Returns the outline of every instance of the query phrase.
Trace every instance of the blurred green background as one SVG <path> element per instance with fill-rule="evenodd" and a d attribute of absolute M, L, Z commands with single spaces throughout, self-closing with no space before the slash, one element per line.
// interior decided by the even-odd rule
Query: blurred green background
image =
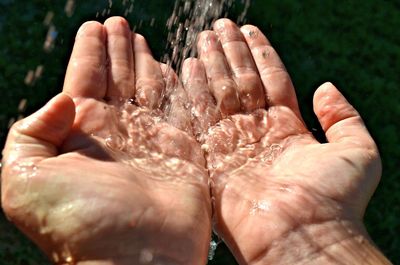
<path fill-rule="evenodd" d="M 383 177 L 366 213 L 365 221 L 372 238 L 384 253 L 396 264 L 400 264 L 400 173 L 398 169 L 400 165 L 400 106 L 399 102 L 400 66 L 400 1 L 344 1 L 327 0 L 323 1 L 253 0 L 247 15 L 247 21 L 260 27 L 277 49 L 286 65 L 296 87 L 302 111 L 309 127 L 320 140 L 324 139 L 317 121 L 312 112 L 312 96 L 315 89 L 323 82 L 329 80 L 339 87 L 353 105 L 358 109 L 379 146 L 383 162 Z M 93 19 L 103 22 L 107 16 L 124 14 L 125 8 L 115 0 L 109 15 L 101 16 L 102 11 L 108 7 L 108 0 L 94 0 L 78 1 L 73 16 L 69 17 L 64 12 L 65 1 L 35 0 L 22 1 L 10 0 L 0 0 L 0 147 L 4 144 L 10 119 L 30 114 L 61 90 L 65 70 L 74 39 L 74 34 L 82 22 Z M 126 16 L 133 26 L 143 24 L 137 30 L 148 39 L 156 58 L 161 58 L 165 51 L 167 33 L 165 24 L 173 9 L 174 1 L 148 0 L 135 2 L 133 12 Z M 37 248 L 10 224 L 0 212 L 0 263 L 7 265 L 43 265 L 50 264 Z M 53 23 L 58 33 L 54 49 L 51 53 L 43 51 L 43 45 L 48 29 L 43 23 L 48 11 L 54 12 Z M 215 258 L 209 264 L 236 264 L 226 247 L 220 243 Z M 32 84 L 27 86 L 24 82 L 29 70 L 35 71 L 38 65 L 43 65 L 43 74 Z M 229 17 L 235 20 L 242 8 L 241 0 L 237 0 L 236 7 L 230 10 Z M 26 99 L 27 104 L 18 109 L 21 99 Z M 154 17 L 154 26 L 150 25 Z"/>

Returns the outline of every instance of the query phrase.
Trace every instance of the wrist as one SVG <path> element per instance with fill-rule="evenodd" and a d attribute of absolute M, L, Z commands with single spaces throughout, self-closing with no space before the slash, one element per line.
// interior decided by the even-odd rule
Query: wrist
<path fill-rule="evenodd" d="M 362 222 L 338 219 L 319 223 L 302 225 L 288 233 L 280 239 L 275 241 L 261 254 L 247 264 L 253 265 L 270 264 L 349 264 L 354 265 L 359 264 L 368 265 L 393 264 L 387 260 L 374 244 L 368 235 Z"/>

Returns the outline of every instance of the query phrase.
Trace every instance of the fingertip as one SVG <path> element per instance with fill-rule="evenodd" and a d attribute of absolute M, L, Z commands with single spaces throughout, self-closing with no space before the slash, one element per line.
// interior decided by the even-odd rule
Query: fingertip
<path fill-rule="evenodd" d="M 188 58 L 186 59 L 185 59 L 182 65 L 182 73 L 181 73 L 183 84 L 185 85 L 188 81 L 190 77 L 191 69 L 193 66 L 193 62 L 194 58 Z"/>
<path fill-rule="evenodd" d="M 75 104 L 71 97 L 64 93 L 60 93 L 54 97 L 43 107 L 33 114 L 16 124 L 14 130 L 21 135 L 25 135 L 51 143 L 53 145 L 58 146 L 62 143 L 69 132 L 74 122 L 75 116 Z"/>
<path fill-rule="evenodd" d="M 104 40 L 105 40 L 106 36 L 105 28 L 104 28 L 103 24 L 100 23 L 96 21 L 87 21 L 82 24 L 78 30 L 76 37 L 76 39 L 87 36 L 91 36 L 100 38 Z"/>
<path fill-rule="evenodd" d="M 184 61 L 182 69 L 182 80 L 184 84 L 188 83 L 192 78 L 197 79 L 201 78 L 202 79 L 206 80 L 205 72 L 204 67 L 200 60 L 196 58 L 188 58 Z"/>
<path fill-rule="evenodd" d="M 205 30 L 200 33 L 199 34 L 197 38 L 198 42 L 199 43 L 203 42 L 207 40 L 211 37 L 214 37 L 216 39 L 218 38 L 215 32 L 211 30 Z"/>
<path fill-rule="evenodd" d="M 71 114 L 69 117 L 72 122 L 73 122 L 75 114 L 75 104 L 73 100 L 68 94 L 64 93 L 61 93 L 57 95 L 52 99 L 50 100 L 49 104 L 54 104 L 56 108 L 60 109 L 65 111 L 66 113 Z"/>
<path fill-rule="evenodd" d="M 145 37 L 141 34 L 139 33 L 133 32 L 133 39 L 139 42 L 146 42 L 146 41 Z"/>
<path fill-rule="evenodd" d="M 107 35 L 114 36 L 114 35 L 119 36 L 127 36 L 129 39 L 131 32 L 129 23 L 125 18 L 117 16 L 115 16 L 107 19 L 104 23 L 104 28 L 107 33 Z"/>
<path fill-rule="evenodd" d="M 163 74 L 164 77 L 166 75 L 164 74 L 167 70 L 169 68 L 168 64 L 160 62 L 159 65 L 161 70 Z"/>
<path fill-rule="evenodd" d="M 221 32 L 220 31 L 225 29 L 226 26 L 236 26 L 236 23 L 235 23 L 231 20 L 227 18 L 221 18 L 217 20 L 216 20 L 213 25 L 213 29 L 217 32 Z"/>
<path fill-rule="evenodd" d="M 323 117 L 330 113 L 330 114 L 334 114 L 332 108 L 336 108 L 340 104 L 350 105 L 344 97 L 334 85 L 330 82 L 326 82 L 319 87 L 318 87 L 314 94 L 313 101 L 314 112 L 320 117 Z"/>
<path fill-rule="evenodd" d="M 198 38 L 197 47 L 198 50 L 201 58 L 205 58 L 204 57 L 203 55 L 212 50 L 217 50 L 222 51 L 222 48 L 219 42 L 219 38 L 218 37 L 214 31 L 206 30 L 199 34 Z"/>
<path fill-rule="evenodd" d="M 245 35 L 249 35 L 250 32 L 254 32 L 255 31 L 260 32 L 259 28 L 255 26 L 250 24 L 245 24 L 247 25 L 244 25 L 240 27 L 240 31 Z"/>
<path fill-rule="evenodd" d="M 367 130 L 363 121 L 360 115 L 357 111 L 347 100 L 332 83 L 326 82 L 316 90 L 313 101 L 315 114 L 316 114 L 329 142 L 338 142 L 345 141 L 349 143 L 373 149 L 376 148 L 375 144 L 371 136 Z"/>
<path fill-rule="evenodd" d="M 107 84 L 107 72 L 106 61 L 107 57 L 106 48 L 107 33 L 103 25 L 96 21 L 90 21 L 82 24 L 77 33 L 72 53 L 70 59 L 65 77 L 63 91 L 74 97 L 103 98 L 106 92 Z"/>
<path fill-rule="evenodd" d="M 112 16 L 114 17 L 110 17 L 105 20 L 104 25 L 104 26 L 109 25 L 115 24 L 124 26 L 128 26 L 129 28 L 129 24 L 127 20 L 123 17 L 119 16 Z"/>
<path fill-rule="evenodd" d="M 317 100 L 327 94 L 331 93 L 330 91 L 338 90 L 334 84 L 328 81 L 324 83 L 318 87 L 314 94 L 314 100 Z"/>
<path fill-rule="evenodd" d="M 43 117 L 45 121 L 52 124 L 58 130 L 63 133 L 71 128 L 75 118 L 75 104 L 73 100 L 70 96 L 65 93 L 60 93 L 51 99 L 39 112 L 43 112 Z"/>
<path fill-rule="evenodd" d="M 148 45 L 147 41 L 144 36 L 138 33 L 132 33 L 132 37 L 134 52 L 137 53 L 146 53 L 152 55 L 152 53 Z"/>
<path fill-rule="evenodd" d="M 248 24 L 241 27 L 240 30 L 242 33 L 250 49 L 254 47 L 264 45 L 271 46 L 271 44 L 267 38 L 259 28 L 253 25 Z"/>
<path fill-rule="evenodd" d="M 195 63 L 197 63 L 195 62 L 199 60 L 198 59 L 193 57 L 188 57 L 190 58 L 186 58 L 184 61 L 183 66 L 185 66 L 185 65 L 189 67 L 190 67 Z"/>

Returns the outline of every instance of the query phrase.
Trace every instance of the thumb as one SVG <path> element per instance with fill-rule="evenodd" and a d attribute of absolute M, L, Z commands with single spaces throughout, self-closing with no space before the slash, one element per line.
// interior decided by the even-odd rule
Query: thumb
<path fill-rule="evenodd" d="M 332 83 L 327 82 L 320 86 L 315 93 L 313 101 L 314 111 L 317 116 L 329 142 L 333 143 L 336 142 L 346 142 L 366 147 L 375 148 L 375 143 L 367 130 L 359 114 L 356 110 L 345 98 Z"/>
<path fill-rule="evenodd" d="M 75 116 L 75 105 L 71 98 L 65 94 L 61 93 L 50 100 L 46 105 L 36 112 L 26 118 L 15 123 L 10 130 L 3 154 L 5 164 L 23 160 L 38 161 L 58 154 L 58 148 L 63 142 L 67 136 L 73 124 Z"/>

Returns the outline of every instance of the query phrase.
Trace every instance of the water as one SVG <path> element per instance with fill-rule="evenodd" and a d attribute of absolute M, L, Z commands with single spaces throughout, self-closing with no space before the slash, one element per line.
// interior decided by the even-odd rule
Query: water
<path fill-rule="evenodd" d="M 282 146 L 281 146 L 278 144 L 273 144 L 268 148 L 267 147 L 266 152 L 263 153 L 261 159 L 261 161 L 265 162 L 268 164 L 272 164 L 272 163 L 278 156 L 282 151 Z"/>
<path fill-rule="evenodd" d="M 139 260 L 140 264 L 151 264 L 154 258 L 154 255 L 152 251 L 148 249 L 142 249 L 140 253 Z"/>
<path fill-rule="evenodd" d="M 213 260 L 214 256 L 215 256 L 215 252 L 218 246 L 218 242 L 214 241 L 215 240 L 211 240 L 210 243 L 209 251 L 208 256 L 208 260 Z"/>
<path fill-rule="evenodd" d="M 237 23 L 244 23 L 246 14 L 250 5 L 250 0 L 176 0 L 171 14 L 165 25 L 168 32 L 166 45 L 164 54 L 160 59 L 176 69 L 177 74 L 181 72 L 182 63 L 186 58 L 195 56 L 197 55 L 196 44 L 196 40 L 199 33 L 206 29 L 210 29 L 214 21 L 219 18 L 228 16 L 230 10 L 238 5 L 241 11 L 237 18 Z M 64 14 L 59 14 L 53 10 L 49 10 L 44 17 L 42 23 L 47 32 L 43 42 L 43 57 L 46 57 L 53 52 L 56 47 L 58 41 L 62 43 L 64 40 L 58 40 L 62 28 L 57 28 L 57 17 L 64 16 L 72 19 L 79 8 L 78 2 L 74 0 L 66 0 L 64 7 Z M 99 8 L 100 4 L 96 4 L 96 10 L 92 10 L 96 13 L 96 18 L 102 19 L 111 16 L 117 5 L 123 6 L 124 10 L 123 13 L 127 20 L 131 16 L 135 9 L 140 9 L 140 3 L 130 0 L 104 0 L 103 7 Z M 45 69 L 42 64 L 38 64 L 35 68 L 27 70 L 24 82 L 26 86 L 35 86 L 42 76 Z M 24 117 L 22 110 L 18 118 L 11 118 L 9 122 L 9 128 L 16 121 Z M 137 24 L 132 25 L 133 30 L 142 28 L 144 21 L 142 18 Z M 152 16 L 149 20 L 149 26 L 153 27 L 157 18 Z"/>
<path fill-rule="evenodd" d="M 271 207 L 271 205 L 269 201 L 265 200 L 253 200 L 252 202 L 252 206 L 250 210 L 250 213 L 251 215 L 262 214 L 269 211 Z"/>
<path fill-rule="evenodd" d="M 214 259 L 215 253 L 219 244 L 222 242 L 221 238 L 215 233 L 213 233 L 212 236 L 210 243 L 208 255 L 208 260 L 210 260 L 210 261 Z"/>
<path fill-rule="evenodd" d="M 14 170 L 17 172 L 19 172 L 25 176 L 23 177 L 31 178 L 35 176 L 36 175 L 37 167 L 35 163 L 33 162 L 19 162 L 13 170 Z"/>
<path fill-rule="evenodd" d="M 203 30 L 211 28 L 213 22 L 220 17 L 227 17 L 229 10 L 237 4 L 242 6 L 242 11 L 236 21 L 240 23 L 245 21 L 245 16 L 251 0 L 200 0 L 196 1 L 184 0 L 176 0 L 172 13 L 165 24 L 168 32 L 164 55 L 160 59 L 176 69 L 180 74 L 183 61 L 187 58 L 197 56 L 196 43 L 197 35 Z M 126 146 L 136 147 L 129 149 L 129 157 L 137 157 L 136 163 L 144 163 L 139 161 L 145 152 L 152 150 L 148 155 L 156 161 L 166 160 L 157 151 L 157 147 L 151 143 L 147 143 L 143 137 L 153 133 L 151 129 L 166 119 L 158 113 L 153 113 L 140 109 L 133 110 L 129 104 L 123 104 L 123 108 L 114 111 L 119 114 L 113 117 L 120 120 L 134 120 L 128 129 L 131 135 L 126 135 L 116 130 L 111 132 L 104 137 L 104 142 L 107 147 L 115 152 L 127 151 Z M 79 9 L 78 1 L 66 0 L 63 10 L 64 14 L 60 14 L 53 10 L 47 12 L 42 23 L 46 31 L 43 43 L 43 57 L 49 57 L 57 48 L 58 43 L 62 43 L 59 38 L 62 27 L 57 25 L 57 17 L 63 16 L 73 19 Z M 112 14 L 116 3 L 124 7 L 124 16 L 128 18 L 135 10 L 135 5 L 140 5 L 133 0 L 124 0 L 116 1 L 108 0 L 104 2 L 104 7 L 93 11 L 100 20 Z M 41 79 L 45 70 L 44 64 L 39 64 L 28 70 L 23 81 L 27 87 L 34 87 Z M 73 258 L 67 245 L 60 254 L 54 253 L 53 257 L 54 261 L 64 260 L 68 264 L 73 263 Z M 17 120 L 22 118 L 29 102 L 25 97 L 18 103 L 18 117 L 10 119 L 9 127 Z M 166 171 L 176 172 L 180 165 L 175 159 L 170 159 L 165 162 Z M 26 177 L 30 177 L 36 173 L 37 168 L 33 165 L 20 165 L 21 172 L 26 172 Z M 210 244 L 209 260 L 212 260 L 220 240 L 213 239 Z M 151 263 L 153 258 L 151 251 L 144 251 L 141 256 L 141 263 Z M 134 30 L 142 27 L 144 22 L 141 20 L 136 24 L 132 26 Z M 151 17 L 148 22 L 151 27 L 155 25 L 156 17 Z M 192 106 L 184 105 L 185 110 Z"/>
<path fill-rule="evenodd" d="M 183 62 L 187 57 L 194 57 L 197 55 L 196 44 L 197 37 L 199 33 L 207 29 L 210 29 L 215 20 L 222 17 L 227 17 L 229 8 L 231 8 L 236 2 L 232 0 L 202 0 L 198 1 L 184 0 L 176 0 L 173 12 L 167 22 L 168 36 L 167 49 L 173 53 L 164 55 L 163 61 L 167 62 L 171 65 L 175 65 L 178 73 L 180 73 Z M 241 2 L 244 6 L 243 11 L 236 21 L 240 23 L 244 22 L 247 11 L 250 5 L 250 0 L 241 0 Z"/>
<path fill-rule="evenodd" d="M 126 140 L 119 134 L 115 134 L 113 135 L 109 135 L 105 140 L 106 146 L 111 149 L 116 151 L 120 151 L 124 150 L 126 144 Z"/>

